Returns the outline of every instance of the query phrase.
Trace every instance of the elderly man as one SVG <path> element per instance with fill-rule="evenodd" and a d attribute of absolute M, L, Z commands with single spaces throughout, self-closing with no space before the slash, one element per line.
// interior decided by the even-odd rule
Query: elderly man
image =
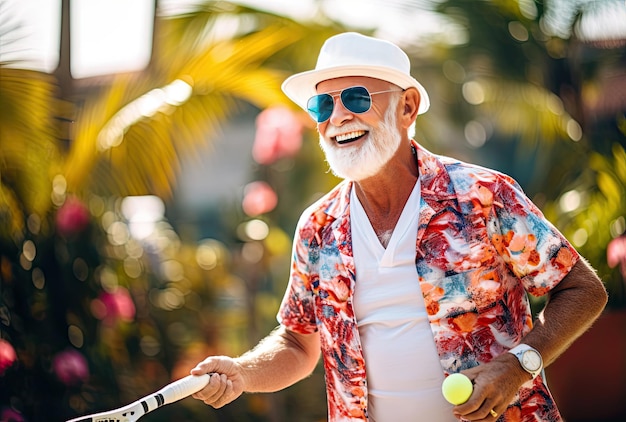
<path fill-rule="evenodd" d="M 321 353 L 325 369 L 329 421 L 495 421 L 558 421 L 562 419 L 546 384 L 542 369 L 553 361 L 601 314 L 607 299 L 602 282 L 569 242 L 546 220 L 513 179 L 498 172 L 430 153 L 411 138 L 414 121 L 430 107 L 427 92 L 410 74 L 410 61 L 403 51 L 392 43 L 350 32 L 329 38 L 322 48 L 315 70 L 294 75 L 283 83 L 283 91 L 317 121 L 321 147 L 333 172 L 345 180 L 303 213 L 296 228 L 289 284 L 278 314 L 279 327 L 242 357 L 210 356 L 191 370 L 192 374 L 214 373 L 207 386 L 193 397 L 219 408 L 247 392 L 274 392 L 293 384 L 312 373 Z M 444 401 L 440 385 L 447 375 L 461 371 L 471 379 L 475 389 L 467 402 L 454 406 Z M 526 293 L 550 298 L 538 319 L 533 321 Z"/>

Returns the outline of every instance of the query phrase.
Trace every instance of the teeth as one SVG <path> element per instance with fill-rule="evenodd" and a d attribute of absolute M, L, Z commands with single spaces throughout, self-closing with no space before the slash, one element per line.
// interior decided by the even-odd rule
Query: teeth
<path fill-rule="evenodd" d="M 365 131 L 353 131 L 355 132 L 350 132 L 345 134 L 337 135 L 336 138 L 337 142 L 343 142 L 352 139 L 357 138 L 365 134 Z"/>

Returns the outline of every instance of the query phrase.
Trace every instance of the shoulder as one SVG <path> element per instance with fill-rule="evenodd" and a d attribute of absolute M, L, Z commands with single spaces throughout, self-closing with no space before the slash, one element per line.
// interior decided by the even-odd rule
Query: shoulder
<path fill-rule="evenodd" d="M 504 173 L 494 169 L 463 161 L 449 156 L 434 154 L 422 148 L 419 152 L 419 163 L 421 176 L 426 187 L 430 187 L 435 191 L 442 192 L 461 197 L 467 196 L 474 197 L 488 191 L 496 195 L 502 190 L 508 190 L 512 189 L 521 192 L 521 188 L 515 179 Z"/>
<path fill-rule="evenodd" d="M 495 183 L 513 185 L 518 185 L 517 181 L 512 177 L 500 171 L 475 164 L 462 161 L 448 157 L 442 157 L 442 162 L 448 173 L 453 183 L 458 184 L 465 183 L 487 185 Z"/>
<path fill-rule="evenodd" d="M 302 238 L 309 238 L 313 236 L 326 226 L 341 216 L 345 211 L 348 205 L 350 193 L 351 183 L 346 181 L 342 181 L 330 191 L 314 202 L 305 209 L 300 216 L 296 230 L 296 235 Z"/>

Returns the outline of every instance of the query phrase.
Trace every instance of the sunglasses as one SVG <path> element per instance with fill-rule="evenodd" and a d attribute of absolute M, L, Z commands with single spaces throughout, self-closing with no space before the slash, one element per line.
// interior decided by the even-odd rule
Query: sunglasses
<path fill-rule="evenodd" d="M 359 114 L 367 112 L 371 107 L 372 101 L 371 96 L 376 94 L 392 92 L 401 90 L 396 89 L 373 92 L 369 92 L 364 86 L 353 86 L 342 90 L 337 94 L 332 95 L 328 93 L 319 94 L 312 97 L 307 101 L 307 111 L 312 118 L 318 123 L 322 123 L 329 119 L 334 109 L 334 97 L 339 96 L 344 107 L 351 112 Z"/>

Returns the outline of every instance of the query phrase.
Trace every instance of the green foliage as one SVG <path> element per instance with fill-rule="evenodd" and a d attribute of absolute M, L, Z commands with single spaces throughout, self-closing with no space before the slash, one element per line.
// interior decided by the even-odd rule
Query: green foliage
<path fill-rule="evenodd" d="M 581 175 L 571 184 L 570 189 L 556 200 L 545 205 L 545 211 L 548 218 L 555 222 L 586 258 L 594 265 L 599 275 L 605 282 L 609 291 L 609 306 L 622 307 L 626 305 L 626 285 L 618 268 L 610 268 L 607 262 L 607 246 L 611 240 L 626 232 L 625 218 L 626 214 L 626 153 L 623 145 L 613 144 L 612 156 L 605 156 L 595 152 L 590 153 L 587 165 Z"/>

